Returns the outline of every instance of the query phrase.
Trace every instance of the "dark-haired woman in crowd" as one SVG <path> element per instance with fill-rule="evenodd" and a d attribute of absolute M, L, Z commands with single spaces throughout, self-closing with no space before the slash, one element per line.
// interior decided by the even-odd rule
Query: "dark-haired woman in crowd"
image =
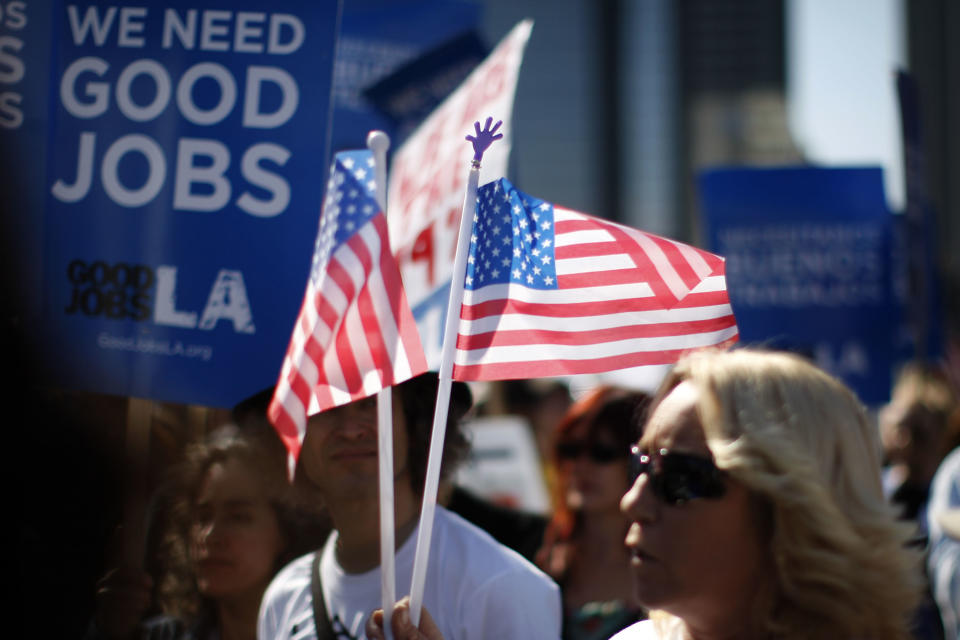
<path fill-rule="evenodd" d="M 564 609 L 563 636 L 566 640 L 597 640 L 606 638 L 643 617 L 642 609 L 631 602 L 632 584 L 627 552 L 622 542 L 628 528 L 619 509 L 620 499 L 629 486 L 628 454 L 630 445 L 638 438 L 637 426 L 642 424 L 649 397 L 641 392 L 630 392 L 610 386 L 602 386 L 591 391 L 572 406 L 555 430 L 554 461 L 557 476 L 554 514 L 545 533 L 543 545 L 537 555 L 537 563 L 561 585 Z"/>
<path fill-rule="evenodd" d="M 324 525 L 318 513 L 301 507 L 286 476 L 284 450 L 272 432 L 230 426 L 219 429 L 209 440 L 194 447 L 174 478 L 169 517 L 160 547 L 162 572 L 156 581 L 143 572 L 126 569 L 110 572 L 101 582 L 97 597 L 97 613 L 87 638 L 110 640 L 254 640 L 261 596 L 275 573 L 289 560 L 321 544 Z M 162 615 L 142 619 L 155 594 Z"/>

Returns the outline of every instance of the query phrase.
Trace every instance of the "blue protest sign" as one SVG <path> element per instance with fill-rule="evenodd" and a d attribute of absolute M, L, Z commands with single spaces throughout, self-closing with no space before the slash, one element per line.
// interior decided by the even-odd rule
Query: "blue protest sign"
<path fill-rule="evenodd" d="M 727 286 L 743 342 L 802 352 L 848 383 L 868 405 L 887 401 L 895 355 L 892 343 L 896 309 L 891 292 L 891 216 L 884 199 L 881 168 L 847 168 L 718 169 L 701 173 L 699 183 L 702 211 L 708 232 L 710 250 L 726 257 Z"/>
<path fill-rule="evenodd" d="M 399 143 L 429 115 L 469 74 L 490 52 L 475 31 L 470 30 L 456 36 L 402 66 L 366 90 L 364 94 L 381 114 L 388 118 L 394 131 L 394 139 Z"/>
<path fill-rule="evenodd" d="M 48 115 L 49 73 L 51 49 L 50 32 L 51 9 L 49 1 L 23 2 L 17 0 L 0 5 L 0 150 L 0 200 L 3 206 L 4 248 L 10 264 L 16 267 L 12 274 L 3 274 L 15 299 L 10 301 L 18 314 L 32 319 L 38 317 L 42 286 L 42 220 Z"/>
<path fill-rule="evenodd" d="M 402 67 L 456 35 L 479 27 L 482 5 L 474 0 L 352 0 L 344 5 L 341 33 L 336 56 L 334 86 L 334 109 L 331 148 L 333 152 L 360 147 L 364 144 L 368 130 L 381 129 L 391 136 L 394 149 L 399 143 L 399 124 L 380 109 L 364 92 Z"/>
<path fill-rule="evenodd" d="M 45 181 L 43 313 L 47 358 L 56 358 L 55 382 L 78 389 L 226 407 L 275 382 L 302 296 L 320 210 L 326 167 L 333 60 L 339 16 L 338 3 L 210 1 L 146 6 L 55 3 L 52 9 L 48 144 Z"/>

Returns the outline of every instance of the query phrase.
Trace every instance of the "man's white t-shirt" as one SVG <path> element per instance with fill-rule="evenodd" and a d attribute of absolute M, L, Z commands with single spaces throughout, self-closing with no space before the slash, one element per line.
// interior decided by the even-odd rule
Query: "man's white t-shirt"
<path fill-rule="evenodd" d="M 488 534 L 460 517 L 437 506 L 423 602 L 447 640 L 477 640 L 489 638 L 559 639 L 561 624 L 561 603 L 559 589 L 553 581 L 517 553 L 498 543 Z M 263 640 L 311 640 L 317 637 L 314 624 L 310 577 L 313 553 L 294 561 L 278 573 L 264 594 L 258 621 L 258 639 Z M 341 639 L 364 638 L 364 624 L 372 611 L 381 607 L 380 567 L 361 574 L 347 574 L 335 558 L 336 530 L 321 550 L 320 574 L 323 593 L 334 631 Z M 416 530 L 396 552 L 397 597 L 409 593 L 414 560 L 417 534 Z"/>

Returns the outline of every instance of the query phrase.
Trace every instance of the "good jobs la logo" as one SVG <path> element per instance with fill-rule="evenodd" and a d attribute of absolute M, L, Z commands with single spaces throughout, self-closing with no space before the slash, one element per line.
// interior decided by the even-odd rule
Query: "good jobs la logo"
<path fill-rule="evenodd" d="M 68 315 L 80 315 L 141 322 L 150 319 L 154 324 L 190 329 L 213 330 L 221 320 L 228 321 L 237 333 L 254 334 L 255 328 L 242 273 L 236 270 L 220 269 L 215 278 L 201 314 L 194 311 L 177 309 L 176 288 L 178 268 L 164 264 L 154 269 L 145 265 L 74 260 L 67 267 L 67 277 L 72 287 L 70 301 L 63 311 Z"/>
<path fill-rule="evenodd" d="M 119 69 L 101 56 L 81 56 L 68 63 L 59 80 L 59 101 L 66 113 L 77 121 L 104 124 L 132 124 L 134 130 L 101 149 L 96 131 L 79 131 L 74 176 L 56 176 L 50 191 L 59 202 L 74 203 L 85 200 L 98 181 L 107 197 L 117 205 L 130 208 L 151 204 L 167 183 L 169 161 L 161 144 L 142 129 L 174 108 L 186 123 L 206 127 L 225 123 L 238 112 L 242 130 L 274 130 L 286 124 L 299 108 L 299 87 L 292 75 L 279 66 L 249 65 L 235 77 L 234 72 L 218 62 L 203 60 L 172 72 L 157 59 L 138 58 Z M 295 15 L 170 8 L 152 14 L 147 7 L 87 7 L 83 12 L 75 5 L 65 7 L 71 44 L 126 51 L 151 46 L 171 50 L 287 56 L 301 48 L 306 32 L 302 21 Z M 230 147 L 214 138 L 180 137 L 174 143 L 172 210 L 206 212 L 219 210 L 231 203 L 249 215 L 270 218 L 285 211 L 290 201 L 290 185 L 283 175 L 264 167 L 265 162 L 282 168 L 292 155 L 285 146 L 272 142 L 255 142 L 241 154 L 240 175 L 252 189 L 243 188 L 237 198 L 227 172 L 233 160 Z M 146 161 L 147 173 L 143 184 L 124 184 L 120 165 L 136 154 Z M 212 106 L 195 102 L 195 89 L 201 84 L 215 86 L 218 97 Z M 264 93 L 279 94 L 279 102 L 264 109 Z M 159 31 L 152 29 L 152 20 L 159 20 Z M 148 33 L 160 39 L 151 43 Z"/>

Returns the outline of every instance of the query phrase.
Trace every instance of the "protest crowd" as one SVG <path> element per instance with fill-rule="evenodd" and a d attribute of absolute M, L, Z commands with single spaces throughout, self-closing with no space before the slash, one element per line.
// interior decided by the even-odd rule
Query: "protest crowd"
<path fill-rule="evenodd" d="M 785 2 L 601 3 L 569 22 L 598 35 L 604 125 L 601 216 L 568 208 L 517 166 L 531 118 L 513 104 L 525 82 L 541 87 L 573 73 L 567 36 L 545 20 L 546 43 L 514 3 L 474 0 L 278 3 L 261 13 L 202 0 L 196 9 L 56 4 L 46 19 L 20 1 L 0 4 L 0 79 L 24 94 L 0 93 L 0 126 L 19 135 L 9 145 L 11 229 L 34 233 L 0 252 L 23 272 L 0 295 L 8 342 L 7 419 L 17 508 L 12 614 L 27 626 L 15 636 L 109 640 L 960 640 L 960 340 L 955 275 L 940 266 L 935 225 L 955 229 L 927 191 L 915 74 L 891 73 L 901 108 L 906 197 L 902 215 L 886 204 L 883 169 L 863 166 L 812 167 L 786 132 L 781 103 L 737 76 L 784 75 L 750 45 L 800 19 L 800 6 Z M 635 151 L 618 141 L 628 103 L 657 164 L 683 166 L 673 189 L 681 206 L 651 205 L 653 224 L 689 237 L 685 242 L 645 230 L 621 200 L 633 178 L 618 165 Z M 625 71 L 639 60 L 679 77 L 684 135 L 694 140 L 673 163 L 652 130 L 682 128 L 625 99 Z M 749 63 L 735 73 L 708 64 L 713 43 L 738 41 Z M 594 161 L 574 151 L 552 159 L 555 184 Z M 492 47 L 477 36 L 483 8 L 510 25 Z M 913 5 L 909 30 L 915 56 L 931 55 L 916 34 L 931 16 Z M 543 78 L 520 72 L 531 52 L 549 55 Z M 557 116 L 551 143 L 579 144 Z M 958 157 L 930 156 L 941 174 Z M 930 0 L 960 26 L 948 0 Z"/>
<path fill-rule="evenodd" d="M 682 358 L 654 396 L 602 385 L 583 392 L 554 427 L 552 457 L 542 462 L 554 480 L 555 502 L 550 519 L 471 496 L 462 514 L 440 507 L 431 573 L 419 632 L 409 622 L 409 600 L 399 602 L 393 616 L 395 638 L 515 637 L 611 638 L 683 638 L 718 628 L 749 638 L 946 638 L 957 613 L 957 449 L 945 457 L 925 487 L 922 508 L 909 513 L 880 482 L 893 473 L 899 458 L 879 447 L 879 429 L 845 386 L 797 355 L 738 348 Z M 262 393 L 257 407 L 191 450 L 162 493 L 166 508 L 153 576 L 116 566 L 101 580 L 87 638 L 381 637 L 379 559 L 377 524 L 376 405 L 365 399 L 312 417 L 293 484 L 284 478 L 284 452 L 268 422 Z M 430 373 L 399 385 L 394 392 L 398 579 L 409 580 L 425 466 L 424 451 L 437 378 Z M 957 437 L 958 405 L 955 394 L 938 396 L 949 404 L 923 403 L 916 388 L 908 401 L 898 392 L 883 412 L 894 428 L 911 429 L 905 415 L 934 414 L 941 422 L 927 425 L 944 444 Z M 473 410 L 469 387 L 455 383 L 444 454 L 446 496 L 468 448 L 458 426 L 491 400 L 483 398 Z M 528 561 L 518 551 L 531 548 L 530 537 L 541 539 Z M 312 634 L 318 614 L 329 628 Z M 502 545 L 480 526 L 505 535 Z M 925 379 L 937 385 L 943 378 L 931 370 Z M 916 372 L 906 371 L 900 381 L 917 378 Z"/>

